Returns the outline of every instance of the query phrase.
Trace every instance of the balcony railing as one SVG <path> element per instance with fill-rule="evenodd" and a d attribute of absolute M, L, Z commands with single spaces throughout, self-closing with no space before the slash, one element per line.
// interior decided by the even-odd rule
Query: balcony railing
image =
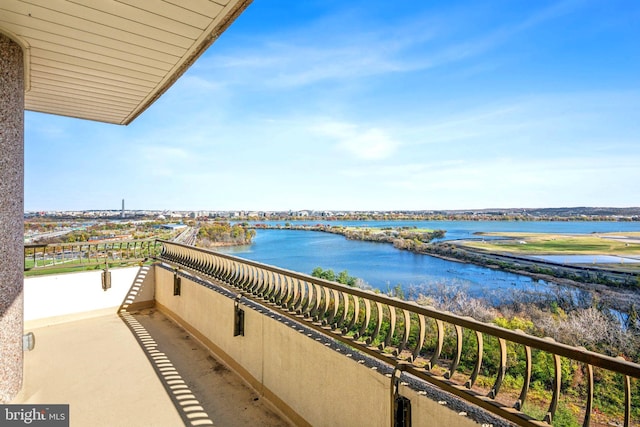
<path fill-rule="evenodd" d="M 143 239 L 141 240 L 132 240 L 101 242 L 91 242 L 48 244 L 30 244 L 24 246 L 24 271 L 35 269 L 58 270 L 64 268 L 69 268 L 121 262 L 122 263 L 139 261 L 156 256 L 160 252 L 161 244 L 156 239 Z"/>
<path fill-rule="evenodd" d="M 409 302 L 224 254 L 167 241 L 158 241 L 163 245 L 159 260 L 216 280 L 248 298 L 266 305 L 279 313 L 419 378 L 521 426 L 548 426 L 554 423 L 561 398 L 569 387 L 580 396 L 583 426 L 594 424 L 594 391 L 598 380 L 608 379 L 607 388 L 609 393 L 619 392 L 623 403 L 619 409 L 625 426 L 632 425 L 632 389 L 636 390 L 640 372 L 640 364 L 559 343 L 550 338 L 539 338 L 517 330 L 510 330 Z M 533 370 L 542 359 L 548 361 L 551 377 L 546 391 L 536 390 L 536 407 L 541 397 L 545 398 L 543 414 L 537 419 L 523 412 L 530 401 Z M 563 368 L 578 365 L 583 375 L 582 385 L 563 385 Z M 520 368 L 522 386 L 514 392 L 503 387 L 507 373 Z M 487 388 L 478 387 L 480 382 L 488 384 Z M 582 394 L 574 391 L 579 387 L 583 389 Z"/>

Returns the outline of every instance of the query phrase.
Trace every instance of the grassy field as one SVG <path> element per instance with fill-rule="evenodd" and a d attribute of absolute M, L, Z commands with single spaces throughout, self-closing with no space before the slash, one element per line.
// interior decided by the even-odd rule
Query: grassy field
<path fill-rule="evenodd" d="M 640 232 L 627 232 L 623 233 L 608 233 L 581 235 L 568 235 L 537 233 L 485 233 L 481 235 L 505 237 L 501 240 L 473 241 L 467 241 L 462 245 L 494 252 L 505 252 L 514 254 L 531 255 L 541 254 L 554 255 L 599 255 L 640 256 Z M 627 239 L 620 238 L 627 237 Z"/>
<path fill-rule="evenodd" d="M 24 271 L 24 277 L 39 276 L 43 275 L 68 273 L 84 271 L 99 270 L 104 269 L 104 263 L 98 263 L 88 264 L 79 264 L 57 267 L 62 264 L 56 264 L 56 267 L 51 266 L 47 268 L 37 268 Z M 140 264 L 139 261 L 109 261 L 109 268 L 121 268 L 135 266 Z M 147 261 L 144 265 L 150 265 L 153 261 Z"/>

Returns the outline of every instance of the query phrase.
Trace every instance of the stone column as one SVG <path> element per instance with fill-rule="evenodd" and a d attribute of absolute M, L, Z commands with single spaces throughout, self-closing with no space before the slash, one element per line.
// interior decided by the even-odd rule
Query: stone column
<path fill-rule="evenodd" d="M 24 86 L 23 55 L 21 47 L 0 32 L 0 403 L 8 402 L 14 398 L 22 387 L 23 363 L 22 337 L 23 333 L 23 221 L 24 204 L 23 200 L 24 188 Z"/>

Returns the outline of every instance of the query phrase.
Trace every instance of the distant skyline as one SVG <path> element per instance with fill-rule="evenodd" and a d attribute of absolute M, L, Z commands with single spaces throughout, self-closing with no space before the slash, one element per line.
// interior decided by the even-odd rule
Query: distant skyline
<path fill-rule="evenodd" d="M 591 206 L 623 207 L 640 206 L 640 2 L 624 0 L 397 2 L 312 0 L 301 2 L 255 1 L 192 67 L 158 101 L 127 127 L 25 112 L 25 210 L 118 210 L 124 198 L 128 210 L 358 210 L 422 210 Z"/>

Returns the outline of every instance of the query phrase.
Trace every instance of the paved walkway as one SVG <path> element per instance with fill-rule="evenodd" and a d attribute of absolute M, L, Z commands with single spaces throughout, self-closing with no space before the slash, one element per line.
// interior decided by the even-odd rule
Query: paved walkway
<path fill-rule="evenodd" d="M 122 318 L 115 314 L 71 322 L 35 329 L 36 343 L 34 350 L 25 354 L 25 383 L 22 391 L 12 403 L 70 404 L 70 426 L 163 426 L 172 427 L 186 425 L 247 426 L 288 426 L 286 422 L 273 412 L 268 404 L 234 374 L 216 360 L 185 331 L 159 312 L 149 309 L 139 313 L 125 314 Z"/>

